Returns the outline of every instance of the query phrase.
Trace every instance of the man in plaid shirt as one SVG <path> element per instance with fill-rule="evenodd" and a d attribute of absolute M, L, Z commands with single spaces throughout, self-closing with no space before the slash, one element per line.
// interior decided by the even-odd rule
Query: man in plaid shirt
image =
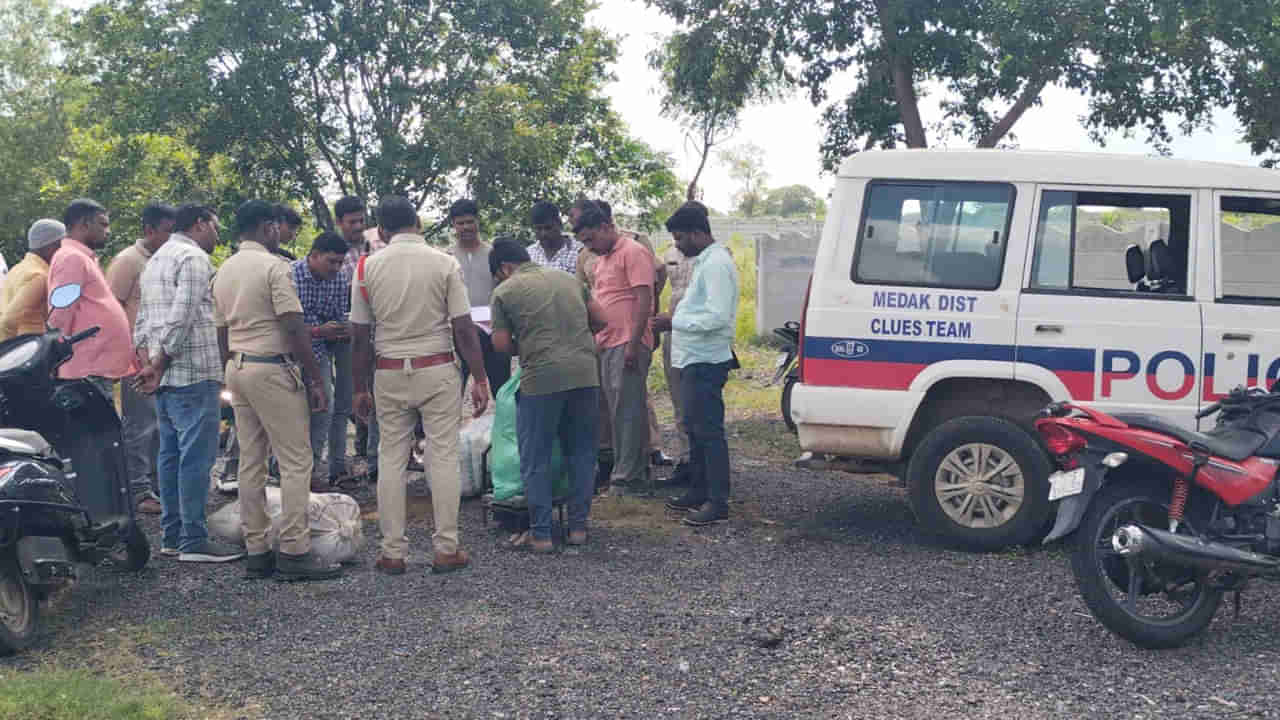
<path fill-rule="evenodd" d="M 341 427 L 332 427 L 340 419 L 330 410 L 334 405 L 334 368 L 333 357 L 336 343 L 349 342 L 351 335 L 347 317 L 350 301 L 350 284 L 340 271 L 349 248 L 343 237 L 333 232 L 326 232 L 317 236 L 308 255 L 292 263 L 293 278 L 303 310 L 303 318 L 311 333 L 313 353 L 320 371 L 320 378 L 327 401 L 325 410 L 312 413 L 310 434 L 313 457 L 312 492 L 325 492 L 336 478 L 333 460 L 335 455 L 340 462 L 345 452 L 338 452 L 336 443 L 341 442 L 343 451 L 345 447 L 347 417 L 340 417 Z M 326 470 L 323 460 L 325 448 L 331 443 L 335 445 L 330 454 L 330 468 Z"/>
<path fill-rule="evenodd" d="M 144 366 L 136 381 L 138 391 L 155 395 L 160 439 L 156 473 L 161 497 L 162 554 L 186 562 L 225 562 L 243 558 L 243 553 L 208 539 L 205 514 L 210 474 L 217 452 L 223 372 L 210 286 L 215 272 L 209 257 L 218 240 L 218 217 L 209 207 L 190 204 L 179 207 L 174 230 L 168 242 L 152 255 L 141 274 L 141 302 L 133 339 Z"/>
<path fill-rule="evenodd" d="M 579 254 L 584 246 L 574 238 L 563 233 L 562 219 L 558 207 L 550 202 L 541 201 L 535 204 L 530 212 L 530 222 L 535 234 L 536 241 L 527 248 L 531 261 L 540 266 L 556 268 L 572 274 L 576 274 Z"/>

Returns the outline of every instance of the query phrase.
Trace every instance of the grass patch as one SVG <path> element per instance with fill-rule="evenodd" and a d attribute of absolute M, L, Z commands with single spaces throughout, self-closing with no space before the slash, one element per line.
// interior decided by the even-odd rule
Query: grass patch
<path fill-rule="evenodd" d="M 0 670 L 0 720 L 166 720 L 191 717 L 190 712 L 174 694 L 153 689 L 130 687 L 114 679 L 85 670 L 65 670 L 57 669 L 26 672 Z"/>

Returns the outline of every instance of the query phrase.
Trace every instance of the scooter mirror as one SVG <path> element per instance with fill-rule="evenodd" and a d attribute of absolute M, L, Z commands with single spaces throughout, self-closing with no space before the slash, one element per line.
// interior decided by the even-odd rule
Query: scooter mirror
<path fill-rule="evenodd" d="M 67 284 L 55 288 L 50 294 L 49 302 L 51 307 L 57 309 L 62 309 L 72 306 L 81 296 L 81 285 L 77 284 Z"/>

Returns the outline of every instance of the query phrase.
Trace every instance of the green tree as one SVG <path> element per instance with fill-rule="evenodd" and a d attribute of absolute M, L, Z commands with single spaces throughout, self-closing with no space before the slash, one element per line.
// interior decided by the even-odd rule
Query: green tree
<path fill-rule="evenodd" d="M 687 200 L 699 200 L 698 182 L 714 148 L 726 141 L 737 131 L 741 112 L 749 104 L 768 100 L 779 95 L 785 84 L 786 76 L 783 67 L 761 62 L 753 50 L 764 38 L 742 38 L 735 35 L 718 35 L 715 27 L 710 24 L 672 34 L 648 58 L 650 66 L 661 74 L 663 85 L 661 114 L 677 121 L 685 132 L 686 143 L 695 149 L 700 161 L 684 193 Z"/>
<path fill-rule="evenodd" d="M 1221 57 L 1222 48 L 1236 43 L 1248 25 L 1267 25 L 1262 19 L 1276 17 L 1275 0 L 1209 4 L 1200 0 L 782 0 L 770 3 L 721 0 L 646 0 L 689 28 L 713 28 L 705 42 L 735 45 L 748 39 L 763 64 L 794 63 L 790 77 L 807 89 L 814 105 L 824 105 L 825 138 L 821 149 L 826 167 L 833 170 L 846 155 L 871 147 L 924 146 L 956 137 L 979 147 L 995 147 L 1012 138 L 1011 131 L 1027 110 L 1039 104 L 1043 90 L 1051 84 L 1079 91 L 1088 98 L 1089 111 L 1082 121 L 1099 143 L 1110 130 L 1145 131 L 1148 141 L 1163 149 L 1171 140 L 1170 119 L 1183 131 L 1209 124 L 1212 109 L 1226 103 L 1231 80 Z M 828 86 L 833 74 L 851 71 L 856 85 L 848 96 L 830 102 Z M 940 93 L 941 120 L 927 126 L 920 111 L 921 98 L 931 89 Z"/>
<path fill-rule="evenodd" d="M 760 146 L 753 143 L 746 143 L 723 150 L 718 154 L 721 160 L 727 167 L 730 177 L 738 183 L 738 189 L 733 196 L 733 202 L 737 212 L 746 217 L 758 215 L 764 209 L 768 175 L 765 165 L 765 151 Z"/>
<path fill-rule="evenodd" d="M 818 217 L 820 209 L 825 210 L 823 200 L 808 186 L 797 184 L 768 190 L 763 201 L 762 214 L 773 216 L 788 217 Z"/>
<path fill-rule="evenodd" d="M 345 3 L 319 0 L 101 0 L 78 22 L 79 68 L 99 84 L 121 132 L 185 129 L 197 150 L 229 154 L 249 187 L 272 187 L 307 200 L 320 225 L 331 225 L 327 199 L 333 190 L 370 199 L 389 193 L 408 195 L 428 216 L 437 217 L 457 194 L 470 193 L 494 218 L 518 217 L 535 197 L 569 197 L 574 192 L 645 194 L 633 186 L 649 182 L 648 172 L 671 174 L 662 157 L 630 139 L 602 91 L 617 50 L 614 40 L 584 23 L 588 0 L 409 1 L 385 0 Z"/>

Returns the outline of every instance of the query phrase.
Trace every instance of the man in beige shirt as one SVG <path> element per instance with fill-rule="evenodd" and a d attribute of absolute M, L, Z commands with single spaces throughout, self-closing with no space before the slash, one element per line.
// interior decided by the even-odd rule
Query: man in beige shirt
<path fill-rule="evenodd" d="M 457 354 L 465 360 L 473 380 L 471 395 L 477 417 L 488 405 L 489 391 L 477 331 L 471 320 L 467 291 L 457 259 L 426 244 L 415 206 L 402 196 L 383 197 L 377 213 L 380 231 L 389 243 L 381 252 L 361 259 L 353 275 L 350 319 L 353 327 L 354 412 L 367 420 L 375 406 L 381 437 L 377 493 L 382 545 L 376 569 L 395 576 L 406 572 L 406 470 L 417 421 L 421 420 L 429 448 L 430 466 L 428 470 L 435 524 L 432 572 L 441 573 L 466 568 L 470 555 L 459 547 L 457 518 L 460 502 L 458 451 L 462 391 Z"/>
<path fill-rule="evenodd" d="M 273 206 L 259 200 L 249 200 L 236 211 L 236 230 L 241 248 L 219 268 L 212 284 L 215 323 L 225 367 L 226 386 L 233 396 L 236 430 L 241 452 L 239 494 L 248 560 L 247 575 L 256 578 L 274 575 L 283 580 L 321 580 L 339 577 L 342 568 L 320 562 L 310 551 L 308 508 L 313 461 L 309 436 L 311 410 L 324 411 L 326 399 L 288 261 L 277 255 L 278 233 Z M 278 557 L 271 551 L 265 489 L 268 455 L 273 450 L 280 466 L 282 509 Z"/>
<path fill-rule="evenodd" d="M 159 439 L 155 401 L 152 396 L 139 392 L 131 382 L 121 383 L 120 390 L 127 472 L 133 487 L 138 511 L 149 514 L 159 514 L 161 510 L 156 473 Z M 167 205 L 152 202 L 142 210 L 143 237 L 116 255 L 107 269 L 106 278 L 112 293 L 124 308 L 132 335 L 136 328 L 136 321 L 141 303 L 141 276 L 148 260 L 170 238 L 176 219 L 176 209 Z"/>

